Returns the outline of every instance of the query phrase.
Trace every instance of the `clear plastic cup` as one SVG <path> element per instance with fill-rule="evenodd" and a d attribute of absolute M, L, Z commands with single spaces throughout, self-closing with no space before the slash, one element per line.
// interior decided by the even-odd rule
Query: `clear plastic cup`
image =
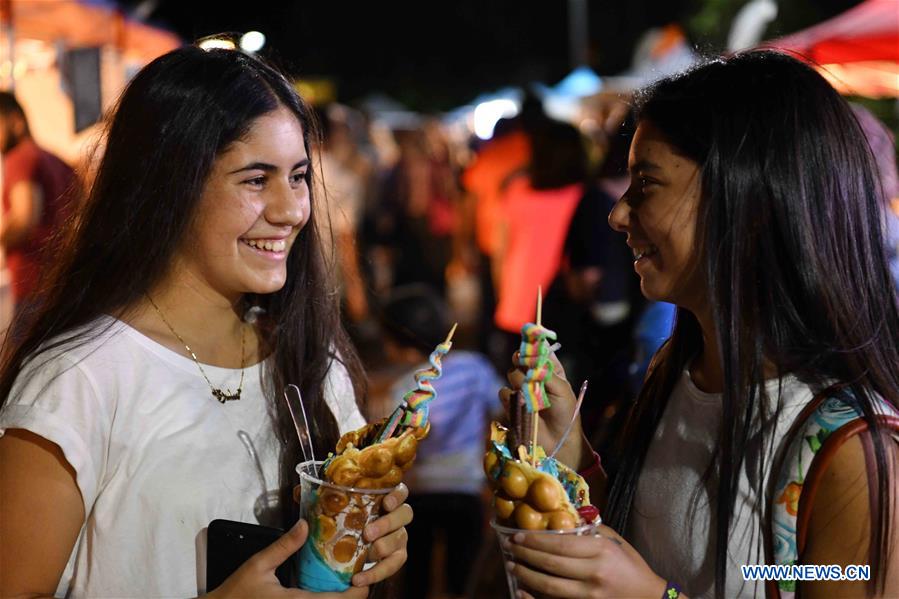
<path fill-rule="evenodd" d="M 510 595 L 513 599 L 517 598 L 518 586 L 517 578 L 508 570 L 508 564 L 514 562 L 514 556 L 506 550 L 506 541 L 510 541 L 513 536 L 518 533 L 524 533 L 529 535 L 594 536 L 601 522 L 599 517 L 592 523 L 583 525 L 573 529 L 565 530 L 530 530 L 506 527 L 499 524 L 493 519 L 490 523 L 497 535 L 503 558 L 503 563 Z"/>
<path fill-rule="evenodd" d="M 299 553 L 299 588 L 315 592 L 339 592 L 349 588 L 352 575 L 363 569 L 370 545 L 362 536 L 365 526 L 380 517 L 383 498 L 396 488 L 368 489 L 340 486 L 321 480 L 318 474 L 322 461 L 306 461 L 296 466 L 301 481 L 300 514 L 309 524 L 309 536 Z"/>

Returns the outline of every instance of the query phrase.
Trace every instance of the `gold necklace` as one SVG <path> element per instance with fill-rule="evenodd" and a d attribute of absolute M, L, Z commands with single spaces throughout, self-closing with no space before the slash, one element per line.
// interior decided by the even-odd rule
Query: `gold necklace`
<path fill-rule="evenodd" d="M 146 295 L 147 299 L 159 315 L 162 320 L 173 334 L 185 347 L 188 353 L 197 366 L 201 374 L 206 381 L 210 388 L 213 396 L 216 400 L 223 404 L 228 401 L 240 400 L 241 396 L 242 388 L 244 378 L 245 354 L 245 327 L 241 327 L 241 371 L 239 385 L 235 393 L 214 387 L 201 365 L 196 355 L 186 342 L 175 330 L 165 317 L 162 312 L 149 295 Z"/>

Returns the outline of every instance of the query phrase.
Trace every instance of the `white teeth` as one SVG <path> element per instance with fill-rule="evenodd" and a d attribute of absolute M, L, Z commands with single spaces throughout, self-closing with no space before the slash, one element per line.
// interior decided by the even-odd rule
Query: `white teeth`
<path fill-rule="evenodd" d="M 640 249 L 632 248 L 632 251 L 634 256 L 634 260 L 637 261 L 645 257 L 651 256 L 657 253 L 658 249 L 654 246 L 649 247 Z"/>
<path fill-rule="evenodd" d="M 250 246 L 261 250 L 278 252 L 286 250 L 286 240 L 264 240 L 244 239 L 243 242 Z"/>

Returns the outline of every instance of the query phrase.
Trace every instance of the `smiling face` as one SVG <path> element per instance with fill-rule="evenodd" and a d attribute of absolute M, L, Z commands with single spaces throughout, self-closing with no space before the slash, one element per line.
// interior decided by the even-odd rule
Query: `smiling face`
<path fill-rule="evenodd" d="M 232 301 L 244 293 L 269 294 L 280 289 L 286 282 L 288 254 L 299 232 L 308 221 L 310 214 L 310 198 L 307 180 L 309 161 L 303 142 L 303 129 L 296 116 L 286 108 L 281 107 L 254 120 L 246 135 L 222 152 L 214 162 L 201 196 L 196 217 L 177 256 L 178 268 L 191 278 Z"/>
<path fill-rule="evenodd" d="M 695 247 L 696 227 L 701 191 L 699 164 L 685 157 L 672 146 L 655 126 L 644 120 L 638 126 L 631 147 L 629 159 L 630 185 L 626 193 L 616 204 L 609 216 L 609 222 L 613 229 L 627 234 L 627 242 L 634 254 L 634 268 L 640 277 L 642 293 L 649 299 L 670 302 L 695 311 L 702 306 L 704 295 L 704 284 L 698 272 L 699 261 Z"/>

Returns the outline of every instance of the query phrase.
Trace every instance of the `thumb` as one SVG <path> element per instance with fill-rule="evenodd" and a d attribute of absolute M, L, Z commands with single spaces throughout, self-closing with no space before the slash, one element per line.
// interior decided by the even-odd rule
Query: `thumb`
<path fill-rule="evenodd" d="M 258 564 L 265 569 L 270 569 L 274 570 L 295 553 L 303 546 L 308 537 L 309 527 L 305 520 L 301 519 L 288 531 L 267 547 L 256 554 L 256 559 Z"/>

